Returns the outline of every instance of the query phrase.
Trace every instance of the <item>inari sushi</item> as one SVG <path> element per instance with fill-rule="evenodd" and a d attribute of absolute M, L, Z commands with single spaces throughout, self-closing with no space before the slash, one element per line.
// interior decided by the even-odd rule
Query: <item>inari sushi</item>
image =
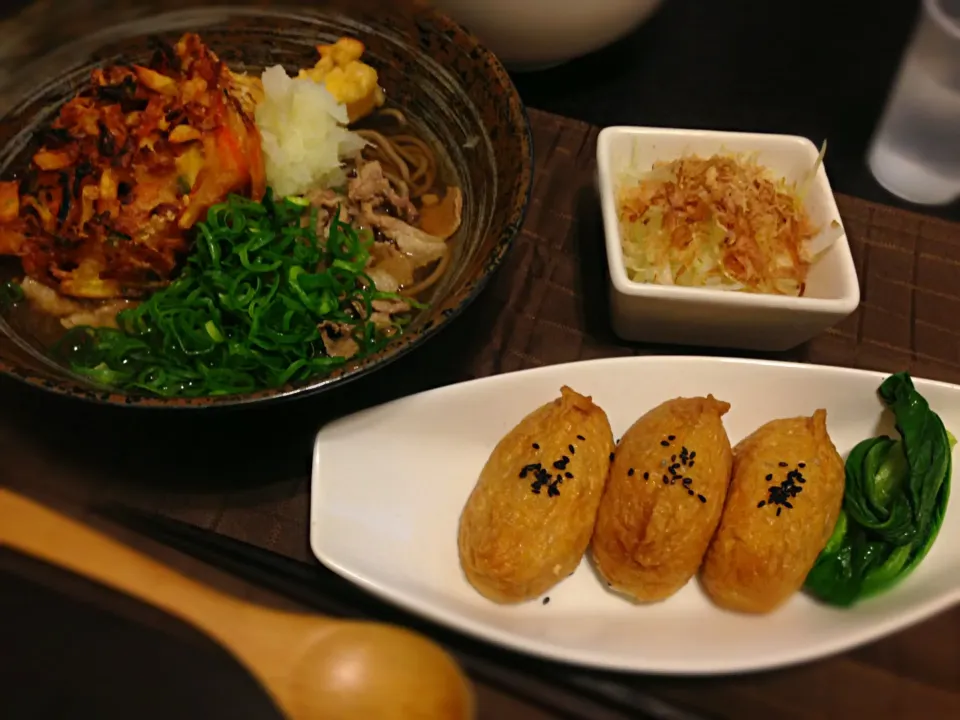
<path fill-rule="evenodd" d="M 697 571 L 720 518 L 731 473 L 732 456 L 730 443 L 721 418 L 731 406 L 709 395 L 705 397 L 675 398 L 658 406 L 639 418 L 620 440 L 601 504 L 592 542 L 592 553 L 597 569 L 611 589 L 639 603 L 664 600 L 682 588 Z"/>
<path fill-rule="evenodd" d="M 749 613 L 766 613 L 777 608 L 802 587 L 806 577 L 831 535 L 841 509 L 845 484 L 844 463 L 827 433 L 826 411 L 821 409 L 809 417 L 778 419 L 767 423 L 737 444 L 734 450 L 733 476 L 721 523 L 706 555 L 701 575 L 701 584 L 712 600 L 722 608 Z"/>
<path fill-rule="evenodd" d="M 611 428 L 606 413 L 588 398 L 564 386 L 560 397 L 531 412 L 497 444 L 484 467 L 460 517 L 458 544 L 461 565 L 470 584 L 483 596 L 498 603 L 516 603 L 535 598 L 575 571 L 588 547 L 607 476 L 614 444 Z"/>

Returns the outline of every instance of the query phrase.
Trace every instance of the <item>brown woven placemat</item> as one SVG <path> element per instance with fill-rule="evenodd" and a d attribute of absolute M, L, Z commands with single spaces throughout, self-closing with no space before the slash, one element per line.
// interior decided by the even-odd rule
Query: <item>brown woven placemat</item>
<path fill-rule="evenodd" d="M 305 561 L 312 561 L 307 545 L 310 454 L 314 432 L 324 420 L 368 405 L 435 386 L 491 374 L 598 357 L 654 353 L 713 353 L 703 349 L 629 345 L 612 336 L 608 321 L 606 267 L 601 222 L 594 187 L 596 127 L 531 110 L 536 152 L 536 176 L 526 224 L 503 266 L 481 297 L 443 334 L 394 365 L 330 394 L 294 403 L 227 413 L 172 414 L 101 407 L 46 395 L 0 377 L 0 479 L 29 494 L 72 501 L 87 506 L 113 499 L 181 519 Z M 860 310 L 840 325 L 793 352 L 765 357 L 893 371 L 907 369 L 916 375 L 960 383 L 960 226 L 842 196 L 837 198 L 859 271 L 863 301 Z M 826 718 L 843 711 L 858 717 L 895 718 L 922 707 L 925 717 L 960 717 L 960 660 L 955 652 L 960 631 L 960 611 L 953 611 L 866 649 L 794 671 L 723 681 L 630 679 L 635 683 L 727 717 Z"/>

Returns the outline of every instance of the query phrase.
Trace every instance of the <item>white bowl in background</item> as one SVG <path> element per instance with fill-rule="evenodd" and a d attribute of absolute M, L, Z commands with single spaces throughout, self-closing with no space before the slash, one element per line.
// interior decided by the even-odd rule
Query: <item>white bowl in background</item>
<path fill-rule="evenodd" d="M 798 181 L 811 169 L 818 155 L 818 148 L 806 137 L 770 134 L 635 127 L 609 127 L 600 132 L 597 149 L 598 175 L 610 278 L 610 309 L 613 328 L 617 335 L 629 341 L 732 348 L 765 351 L 784 351 L 806 342 L 849 316 L 859 306 L 860 292 L 856 270 L 846 235 L 842 234 L 810 268 L 804 296 L 798 297 L 641 283 L 629 280 L 624 264 L 616 199 L 619 176 L 629 165 L 646 171 L 657 161 L 669 161 L 691 153 L 704 157 L 719 153 L 756 153 L 758 162 L 786 181 Z M 804 201 L 812 221 L 828 233 L 831 221 L 843 224 L 823 165 L 821 165 Z"/>
<path fill-rule="evenodd" d="M 663 0 L 591 0 L 587 3 L 576 0 L 433 0 L 433 4 L 478 37 L 511 70 L 536 70 L 556 65 L 597 50 L 623 37 L 636 28 L 658 8 Z"/>

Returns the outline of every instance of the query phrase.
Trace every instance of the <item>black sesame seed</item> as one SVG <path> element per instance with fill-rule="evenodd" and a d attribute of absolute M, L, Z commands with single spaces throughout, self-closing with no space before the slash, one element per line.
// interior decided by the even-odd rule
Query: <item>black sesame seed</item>
<path fill-rule="evenodd" d="M 772 474 L 768 474 L 766 477 L 766 479 L 768 482 L 773 480 L 773 476 Z"/>
<path fill-rule="evenodd" d="M 693 490 L 689 489 L 687 491 L 689 496 L 693 496 L 695 494 Z"/>
<path fill-rule="evenodd" d="M 676 438 L 676 436 L 674 435 L 668 435 L 667 438 L 670 441 L 674 441 Z"/>
<path fill-rule="evenodd" d="M 691 452 L 689 458 L 690 456 L 691 460 L 695 458 L 696 456 L 696 452 L 694 451 L 695 452 Z"/>
<path fill-rule="evenodd" d="M 573 445 L 571 444 L 567 446 L 569 447 L 568 448 L 571 454 L 571 455 L 575 454 L 575 449 Z"/>
<path fill-rule="evenodd" d="M 665 440 L 662 440 L 660 444 L 665 447 L 669 446 L 669 442 Z"/>
<path fill-rule="evenodd" d="M 581 435 L 576 435 L 577 439 L 581 441 L 585 441 L 585 437 Z"/>
<path fill-rule="evenodd" d="M 675 454 L 671 456 L 671 462 L 676 462 L 677 457 Z"/>
<path fill-rule="evenodd" d="M 559 489 L 556 484 L 552 484 L 548 486 L 548 497 L 555 497 L 560 495 Z"/>
<path fill-rule="evenodd" d="M 550 601 L 550 597 L 548 596 L 543 598 L 542 603 L 543 605 L 547 605 Z"/>
<path fill-rule="evenodd" d="M 565 477 L 568 479 L 572 479 L 574 476 L 571 472 L 567 471 L 566 473 L 565 471 Z"/>
<path fill-rule="evenodd" d="M 706 503 L 707 501 L 706 497 L 704 495 L 700 494 L 697 495 L 697 496 L 701 503 Z"/>
<path fill-rule="evenodd" d="M 692 478 L 687 477 L 683 478 L 682 483 L 685 485 L 690 485 L 692 482 Z"/>
<path fill-rule="evenodd" d="M 782 461 L 778 463 L 780 467 L 787 467 L 789 463 L 783 462 Z"/>
<path fill-rule="evenodd" d="M 688 464 L 688 467 L 693 467 L 696 461 L 690 460 Z"/>
<path fill-rule="evenodd" d="M 806 467 L 806 464 L 802 462 L 798 464 L 798 467 L 801 468 L 801 469 Z"/>
<path fill-rule="evenodd" d="M 664 484 L 669 484 L 669 478 L 667 475 L 663 475 L 662 479 Z"/>
<path fill-rule="evenodd" d="M 540 445 L 537 443 L 533 443 L 532 445 L 533 449 L 539 450 L 540 449 Z"/>
<path fill-rule="evenodd" d="M 634 468 L 629 468 L 627 475 L 632 477 L 635 473 L 635 472 Z"/>
<path fill-rule="evenodd" d="M 551 474 L 541 467 L 538 466 L 535 472 L 535 481 L 531 485 L 532 491 L 536 494 L 540 494 L 540 489 L 551 482 Z"/>
<path fill-rule="evenodd" d="M 522 479 L 527 477 L 528 473 L 532 472 L 536 472 L 541 470 L 541 463 L 533 463 L 524 466 L 519 473 L 519 477 Z"/>
<path fill-rule="evenodd" d="M 615 457 L 615 453 L 613 452 L 612 451 L 609 455 L 609 461 L 613 461 Z"/>
<path fill-rule="evenodd" d="M 649 478 L 649 472 L 644 472 L 643 477 L 644 480 L 648 480 Z"/>
<path fill-rule="evenodd" d="M 763 508 L 766 504 L 766 502 L 764 501 L 760 501 L 757 506 L 757 508 Z"/>
<path fill-rule="evenodd" d="M 798 470 L 793 470 L 788 473 L 786 479 L 778 485 L 773 485 L 768 488 L 768 493 L 767 504 L 778 506 L 778 517 L 782 512 L 782 508 L 792 509 L 791 500 L 803 491 L 802 483 L 806 482 Z"/>

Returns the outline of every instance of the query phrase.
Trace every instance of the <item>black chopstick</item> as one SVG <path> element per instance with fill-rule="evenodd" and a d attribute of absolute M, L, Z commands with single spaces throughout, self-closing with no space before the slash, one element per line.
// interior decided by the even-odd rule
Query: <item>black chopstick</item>
<path fill-rule="evenodd" d="M 344 617 L 364 618 L 401 625 L 430 636 L 451 651 L 471 675 L 510 694 L 539 705 L 562 717 L 595 719 L 708 720 L 705 715 L 677 707 L 625 682 L 631 676 L 585 670 L 518 654 L 465 636 L 406 612 L 376 598 L 320 565 L 304 563 L 181 521 L 115 504 L 97 508 L 98 514 L 143 535 L 236 576 L 326 614 Z"/>

